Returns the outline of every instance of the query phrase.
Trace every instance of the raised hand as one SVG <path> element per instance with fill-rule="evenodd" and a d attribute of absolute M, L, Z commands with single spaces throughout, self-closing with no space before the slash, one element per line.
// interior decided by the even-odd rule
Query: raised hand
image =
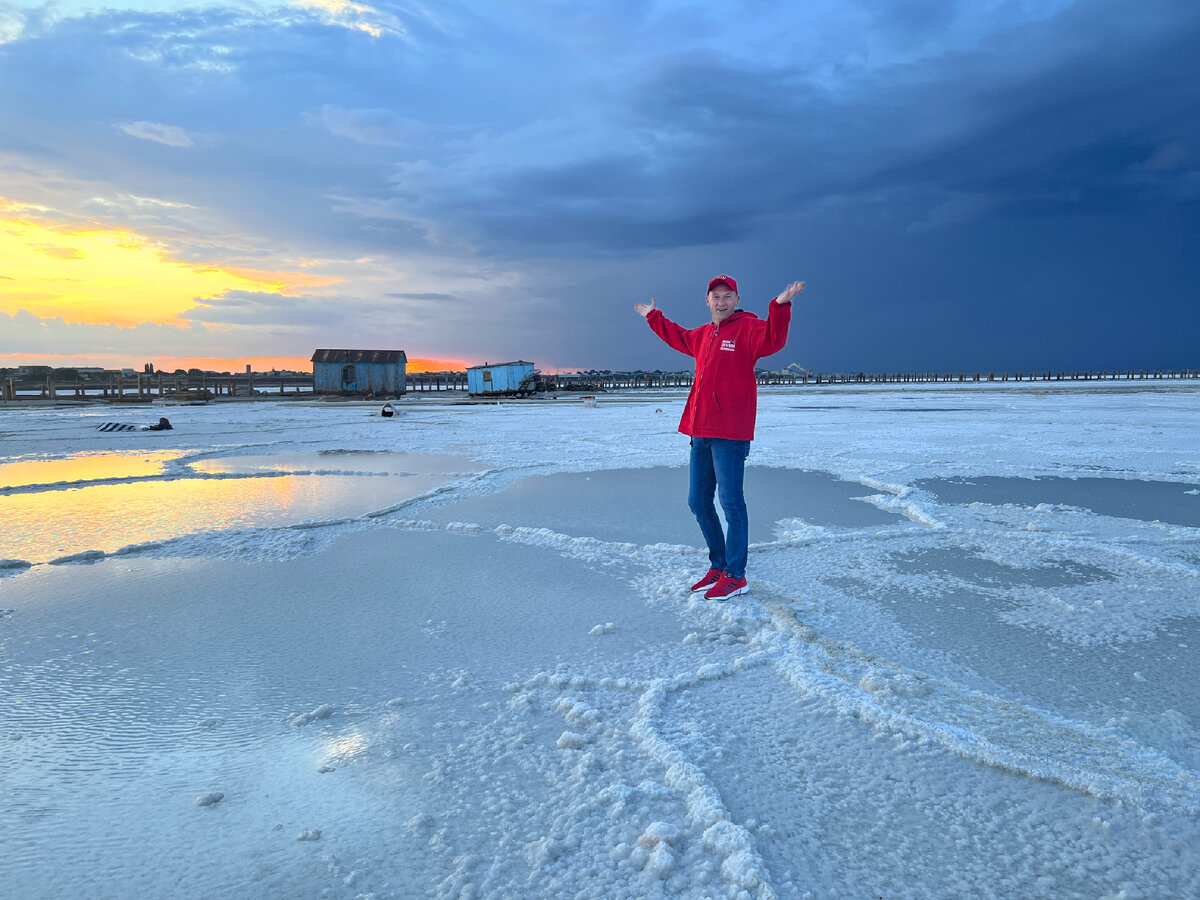
<path fill-rule="evenodd" d="M 635 304 L 635 311 L 644 318 L 647 317 L 650 312 L 657 308 L 654 298 L 652 298 L 648 304 L 645 303 Z"/>
<path fill-rule="evenodd" d="M 775 298 L 775 302 L 783 305 L 790 304 L 793 298 L 801 292 L 806 287 L 806 282 L 794 282 Z"/>

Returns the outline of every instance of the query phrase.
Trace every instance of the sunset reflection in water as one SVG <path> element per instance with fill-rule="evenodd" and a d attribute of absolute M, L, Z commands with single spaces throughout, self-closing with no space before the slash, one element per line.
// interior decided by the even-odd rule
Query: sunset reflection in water
<path fill-rule="evenodd" d="M 110 552 L 131 544 L 162 540 L 196 532 L 243 528 L 281 526 L 305 521 L 360 515 L 420 494 L 448 481 L 453 476 L 443 475 L 298 475 L 218 479 L 188 478 L 78 487 L 0 496 L 0 557 L 39 562 L 91 550 Z M 108 474 L 86 477 L 114 477 L 115 469 L 98 469 Z"/>
<path fill-rule="evenodd" d="M 0 487 L 14 487 L 121 478 L 144 477 L 162 473 L 164 462 L 183 455 L 182 450 L 166 451 L 113 452 L 105 453 L 84 453 L 62 459 L 23 461 L 0 464 Z"/>

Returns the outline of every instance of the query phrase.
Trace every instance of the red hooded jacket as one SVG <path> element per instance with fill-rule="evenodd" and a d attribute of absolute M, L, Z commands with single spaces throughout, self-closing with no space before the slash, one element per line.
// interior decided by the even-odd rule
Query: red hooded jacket
<path fill-rule="evenodd" d="M 737 310 L 718 326 L 711 323 L 688 330 L 667 319 L 658 309 L 652 310 L 646 318 L 649 326 L 665 343 L 696 359 L 696 375 L 678 429 L 682 433 L 692 436 L 741 440 L 753 440 L 757 394 L 754 367 L 758 359 L 779 352 L 786 343 L 792 305 L 772 302 L 765 323 L 752 313 Z"/>

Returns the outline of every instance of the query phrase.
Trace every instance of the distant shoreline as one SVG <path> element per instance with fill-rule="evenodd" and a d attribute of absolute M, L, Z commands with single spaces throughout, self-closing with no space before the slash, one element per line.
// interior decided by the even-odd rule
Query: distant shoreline
<path fill-rule="evenodd" d="M 549 392 L 532 397 L 492 397 L 470 394 L 464 390 L 411 391 L 398 398 L 366 398 L 351 396 L 327 396 L 298 392 L 286 394 L 258 392 L 253 396 L 218 396 L 205 401 L 174 401 L 170 398 L 144 397 L 65 396 L 52 400 L 42 396 L 19 396 L 12 400 L 0 399 L 0 409 L 176 408 L 186 406 L 240 403 L 273 402 L 334 409 L 349 407 L 373 408 L 389 403 L 472 406 L 481 405 L 534 405 L 582 403 L 586 396 L 601 404 L 616 402 L 650 402 L 658 398 L 683 400 L 691 385 L 655 385 L 602 390 L 593 392 L 567 391 Z M 1200 389 L 1199 375 L 1190 377 L 1131 379 L 1054 380 L 869 382 L 829 381 L 787 384 L 759 384 L 759 391 L 777 394 L 820 395 L 918 392 L 941 393 L 967 391 L 1030 393 L 1073 392 L 1122 393 L 1192 391 Z"/>

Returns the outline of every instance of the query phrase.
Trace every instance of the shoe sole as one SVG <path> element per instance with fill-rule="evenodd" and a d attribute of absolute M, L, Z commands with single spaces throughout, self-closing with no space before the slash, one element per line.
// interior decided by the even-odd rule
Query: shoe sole
<path fill-rule="evenodd" d="M 716 596 L 711 596 L 705 595 L 705 599 L 723 601 L 749 592 L 749 588 L 748 585 L 737 589 L 727 594 Z"/>
<path fill-rule="evenodd" d="M 691 593 L 701 593 L 711 589 L 715 584 L 715 582 L 710 583 L 691 588 Z"/>

